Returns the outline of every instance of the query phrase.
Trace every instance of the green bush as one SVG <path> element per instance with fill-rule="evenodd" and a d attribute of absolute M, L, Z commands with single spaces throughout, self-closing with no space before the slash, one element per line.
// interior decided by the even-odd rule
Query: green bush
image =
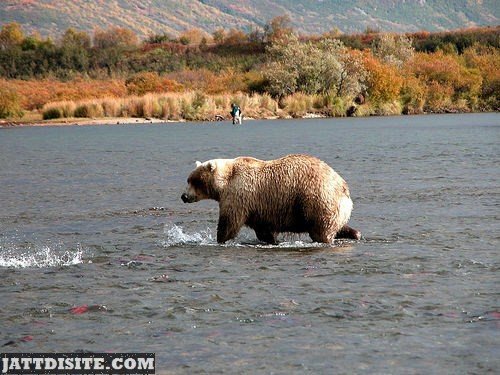
<path fill-rule="evenodd" d="M 61 110 L 58 108 L 49 108 L 43 112 L 43 118 L 44 120 L 55 119 L 61 118 L 62 116 Z"/>
<path fill-rule="evenodd" d="M 197 116 L 197 108 L 196 108 L 191 104 L 190 104 L 188 100 L 184 99 L 182 99 L 181 104 L 181 115 L 185 120 L 190 121 L 196 120 Z"/>
<path fill-rule="evenodd" d="M 18 95 L 15 91 L 9 90 L 0 87 L 0 118 L 17 117 L 22 117 L 23 113 L 20 103 L 20 99 Z"/>
<path fill-rule="evenodd" d="M 90 117 L 89 114 L 88 107 L 85 105 L 81 105 L 77 107 L 74 112 L 74 117 L 84 118 L 89 117 Z"/>
<path fill-rule="evenodd" d="M 96 118 L 103 117 L 104 117 L 104 112 L 103 107 L 101 103 L 94 103 L 90 102 L 92 103 L 85 103 L 78 106 L 74 111 L 74 117 Z"/>
<path fill-rule="evenodd" d="M 204 94 L 200 92 L 196 92 L 194 96 L 191 104 L 194 109 L 197 110 L 201 108 L 206 102 L 207 98 Z"/>
<path fill-rule="evenodd" d="M 348 103 L 342 98 L 331 92 L 322 95 L 318 95 L 313 102 L 312 106 L 316 109 L 323 112 L 328 116 L 333 117 L 341 117 L 346 116 L 346 112 L 349 107 Z"/>

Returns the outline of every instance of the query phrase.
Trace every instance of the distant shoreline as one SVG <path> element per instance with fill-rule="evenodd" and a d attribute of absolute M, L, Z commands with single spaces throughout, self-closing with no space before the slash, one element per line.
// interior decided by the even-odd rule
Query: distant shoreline
<path fill-rule="evenodd" d="M 12 39 L 0 49 L 0 118 L 6 118 L 3 126 L 49 126 L 75 124 L 99 124 L 142 123 L 227 120 L 233 102 L 241 108 L 245 117 L 253 119 L 364 116 L 383 116 L 430 113 L 458 113 L 500 111 L 498 64 L 500 53 L 498 38 L 500 27 L 463 29 L 451 32 L 399 34 L 370 31 L 350 35 L 337 32 L 313 36 L 302 36 L 294 32 L 289 20 L 278 16 L 270 21 L 268 33 L 260 35 L 234 30 L 218 33 L 199 40 L 189 34 L 173 39 L 165 35 L 157 35 L 140 42 L 130 30 L 117 27 L 95 31 L 93 43 L 90 35 L 70 29 L 56 41 L 25 35 L 20 25 L 14 22 L 4 25 L 0 31 Z"/>
<path fill-rule="evenodd" d="M 185 120 L 187 119 L 172 120 L 153 118 L 119 117 L 112 118 L 106 117 L 101 118 L 76 118 L 49 120 L 16 121 L 0 120 L 0 128 L 33 127 L 53 127 L 76 126 L 124 125 L 136 125 L 159 124 L 194 123 L 218 123 L 223 124 L 231 121 L 230 117 L 222 120 L 205 121 L 201 120 Z M 328 116 L 315 113 L 307 113 L 301 117 L 283 116 L 273 116 L 254 118 L 244 118 L 243 126 L 245 121 L 264 120 L 274 120 L 279 119 L 288 120 L 293 119 L 297 120 L 337 118 L 338 119 L 356 118 L 379 117 L 386 117 L 425 116 L 453 114 L 457 115 L 474 114 L 500 113 L 500 111 L 463 112 L 455 111 L 441 112 L 429 112 L 414 114 L 371 115 L 365 116 Z"/>
<path fill-rule="evenodd" d="M 185 122 L 185 120 L 168 120 L 152 118 L 140 118 L 120 117 L 114 118 L 104 117 L 102 118 L 72 118 L 68 119 L 46 120 L 18 121 L 0 121 L 0 127 L 26 127 L 30 126 L 35 127 L 58 126 L 81 126 L 93 125 L 97 126 L 102 125 L 140 124 L 148 124 L 171 123 Z"/>

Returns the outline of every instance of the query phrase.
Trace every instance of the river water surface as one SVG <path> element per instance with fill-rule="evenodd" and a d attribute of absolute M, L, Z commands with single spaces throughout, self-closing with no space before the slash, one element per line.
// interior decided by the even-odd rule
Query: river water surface
<path fill-rule="evenodd" d="M 0 129 L 0 343 L 3 352 L 95 351 L 100 352 L 156 352 L 158 373 L 349 373 L 498 373 L 500 367 L 499 230 L 500 185 L 500 114 L 481 114 L 345 119 L 248 121 L 238 128 L 226 123 L 196 123 L 150 125 L 82 126 Z M 283 236 L 279 246 L 260 245 L 252 231 L 243 230 L 235 241 L 220 247 L 215 241 L 218 207 L 214 201 L 185 205 L 179 198 L 195 161 L 244 155 L 270 160 L 291 153 L 309 153 L 326 161 L 348 181 L 354 203 L 351 225 L 363 232 L 364 240 L 339 242 L 332 247 L 314 243 L 306 236 Z"/>

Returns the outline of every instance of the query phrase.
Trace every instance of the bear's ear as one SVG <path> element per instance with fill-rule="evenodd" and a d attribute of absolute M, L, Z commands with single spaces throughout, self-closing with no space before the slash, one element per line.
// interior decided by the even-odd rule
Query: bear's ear
<path fill-rule="evenodd" d="M 216 169 L 217 165 L 217 163 L 216 162 L 212 160 L 213 161 L 207 161 L 203 163 L 196 161 L 196 168 L 200 167 L 201 166 L 205 168 L 207 168 L 212 172 Z"/>
<path fill-rule="evenodd" d="M 212 161 L 208 161 L 203 164 L 206 168 L 208 168 L 211 172 L 215 171 L 215 170 L 217 166 L 216 162 Z"/>

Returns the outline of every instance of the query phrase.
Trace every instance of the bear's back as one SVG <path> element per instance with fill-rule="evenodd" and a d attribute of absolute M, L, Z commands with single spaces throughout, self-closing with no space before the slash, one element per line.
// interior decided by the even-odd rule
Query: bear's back
<path fill-rule="evenodd" d="M 276 231 L 302 232 L 309 226 L 309 222 L 321 211 L 335 211 L 339 196 L 348 192 L 344 180 L 330 167 L 322 161 L 314 157 L 306 155 L 294 154 L 276 160 L 264 161 L 248 157 L 236 158 L 233 170 L 233 191 L 229 194 L 239 198 L 235 200 L 241 202 L 240 206 L 248 210 L 249 216 L 246 224 L 253 228 L 257 225 L 265 225 Z"/>

